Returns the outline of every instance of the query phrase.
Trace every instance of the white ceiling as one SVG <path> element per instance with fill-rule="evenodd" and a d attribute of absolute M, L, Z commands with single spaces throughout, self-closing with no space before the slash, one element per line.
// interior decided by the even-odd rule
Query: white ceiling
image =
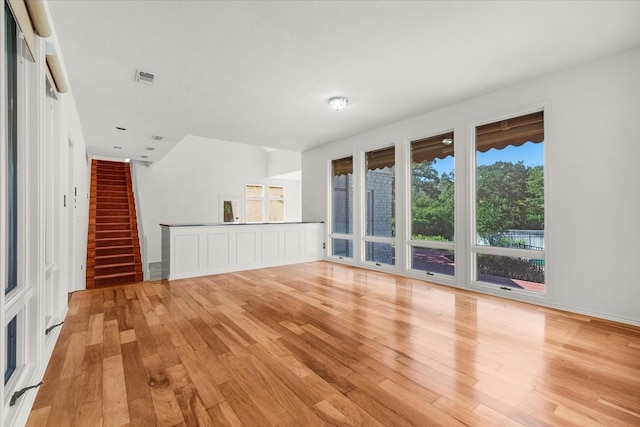
<path fill-rule="evenodd" d="M 48 4 L 90 154 L 135 159 L 148 154 L 148 161 L 157 161 L 187 134 L 299 152 L 327 143 L 602 56 L 640 45 L 640 1 L 545 1 L 541 2 L 371 1 L 146 1 L 49 0 Z M 327 99 L 338 94 L 350 98 L 346 109 L 336 113 L 327 105 Z M 153 86 L 133 82 L 136 68 L 156 74 Z M 151 141 L 151 135 L 164 135 L 164 141 Z"/>

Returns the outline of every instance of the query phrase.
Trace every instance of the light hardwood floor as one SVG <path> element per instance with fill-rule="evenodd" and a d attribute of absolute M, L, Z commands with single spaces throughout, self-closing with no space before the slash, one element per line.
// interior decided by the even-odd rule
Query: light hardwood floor
<path fill-rule="evenodd" d="M 294 426 L 347 425 L 388 426 L 521 425 L 602 426 L 640 425 L 640 329 L 624 325 L 434 285 L 422 281 L 325 262 L 320 262 L 181 280 L 149 282 L 72 294 L 70 309 L 28 422 L 29 426 L 175 426 Z"/>

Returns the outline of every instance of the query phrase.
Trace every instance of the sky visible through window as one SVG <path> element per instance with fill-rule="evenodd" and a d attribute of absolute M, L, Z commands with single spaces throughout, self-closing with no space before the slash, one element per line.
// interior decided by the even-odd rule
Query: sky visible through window
<path fill-rule="evenodd" d="M 498 161 L 510 162 L 515 163 L 522 160 L 526 166 L 532 167 L 544 164 L 544 157 L 543 144 L 528 142 L 518 147 L 508 146 L 501 150 L 491 149 L 483 153 L 477 153 L 477 165 L 491 165 Z M 433 165 L 435 169 L 439 174 L 452 172 L 454 168 L 454 158 L 450 156 L 444 159 L 435 159 Z"/>

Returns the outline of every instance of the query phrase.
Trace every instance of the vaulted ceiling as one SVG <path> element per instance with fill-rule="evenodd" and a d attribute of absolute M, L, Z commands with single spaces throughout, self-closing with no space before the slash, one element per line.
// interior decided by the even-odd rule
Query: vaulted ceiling
<path fill-rule="evenodd" d="M 168 1 L 49 0 L 48 6 L 90 154 L 157 161 L 187 135 L 252 144 L 271 148 L 301 151 L 581 63 L 640 45 L 640 2 L 594 1 L 513 2 L 501 1 Z M 327 99 L 338 94 L 350 98 L 347 107 L 338 113 L 329 107 Z M 155 74 L 152 86 L 133 81 L 137 69 Z M 163 141 L 152 141 L 152 135 L 164 136 Z"/>

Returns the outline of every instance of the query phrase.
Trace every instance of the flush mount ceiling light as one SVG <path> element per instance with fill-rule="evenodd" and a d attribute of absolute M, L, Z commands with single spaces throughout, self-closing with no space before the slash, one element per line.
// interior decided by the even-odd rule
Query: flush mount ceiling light
<path fill-rule="evenodd" d="M 345 107 L 348 101 L 349 100 L 345 97 L 333 97 L 328 100 L 328 102 L 331 107 L 337 111 L 339 111 Z"/>
<path fill-rule="evenodd" d="M 453 143 L 453 139 L 451 138 L 444 138 L 442 141 L 443 144 L 448 146 L 452 144 Z"/>

